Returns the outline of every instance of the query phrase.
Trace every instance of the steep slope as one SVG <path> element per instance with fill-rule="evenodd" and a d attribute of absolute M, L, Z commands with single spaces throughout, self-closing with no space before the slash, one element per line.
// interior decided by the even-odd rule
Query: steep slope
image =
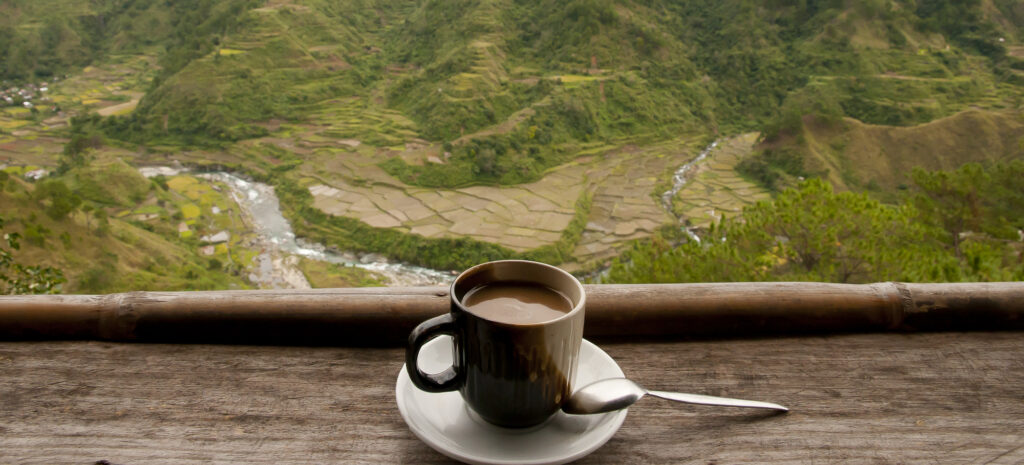
<path fill-rule="evenodd" d="M 249 285 L 236 273 L 229 273 L 230 261 L 224 253 L 204 257 L 200 252 L 196 238 L 180 237 L 174 225 L 195 218 L 158 218 L 171 215 L 162 206 L 164 201 L 159 189 L 119 160 L 106 160 L 58 179 L 45 179 L 35 184 L 26 182 L 14 172 L 0 171 L 0 215 L 5 221 L 3 233 L 19 233 L 22 237 L 21 250 L 15 253 L 15 259 L 23 263 L 47 265 L 62 270 L 67 280 L 61 291 L 75 293 L 101 293 L 137 290 L 172 290 L 245 288 Z"/>
<path fill-rule="evenodd" d="M 73 72 L 82 66 L 104 61 L 112 54 L 138 53 L 156 50 L 163 50 L 162 67 L 169 72 L 176 71 L 189 61 L 209 50 L 216 42 L 214 37 L 231 31 L 244 11 L 257 5 L 258 0 L 178 0 L 171 2 L 152 0 L 126 1 L 118 0 L 9 0 L 0 4 L 0 79 L 15 81 L 36 79 Z"/>
<path fill-rule="evenodd" d="M 903 127 L 866 124 L 850 118 L 834 122 L 827 122 L 811 117 L 805 118 L 799 132 L 789 133 L 760 144 L 755 152 L 747 157 L 741 171 L 776 189 L 793 184 L 798 176 L 823 176 L 841 190 L 859 190 L 866 189 L 891 193 L 910 184 L 909 176 L 913 168 L 918 167 L 928 170 L 951 170 L 967 163 L 1003 162 L 1024 158 L 1024 118 L 1020 111 L 991 111 L 970 110 L 917 126 Z"/>
<path fill-rule="evenodd" d="M 186 143 L 240 139 L 260 134 L 260 122 L 272 119 L 298 119 L 311 105 L 337 98 L 358 98 L 368 110 L 396 109 L 413 122 L 416 137 L 441 144 L 516 118 L 507 136 L 490 136 L 494 144 L 510 147 L 498 159 L 529 151 L 529 126 L 540 128 L 545 144 L 585 140 L 648 137 L 664 138 L 684 130 L 755 128 L 775 115 L 789 93 L 811 86 L 837 100 L 847 115 L 871 123 L 916 124 L 957 112 L 963 107 L 930 99 L 935 93 L 956 93 L 955 103 L 983 102 L 1002 79 L 993 70 L 1012 76 L 1004 42 L 1020 24 L 1013 7 L 988 3 L 953 7 L 897 1 L 847 5 L 836 1 L 797 5 L 741 1 L 676 3 L 584 0 L 527 4 L 504 0 L 481 2 L 430 2 L 368 1 L 337 4 L 310 0 L 276 1 L 238 14 L 236 31 L 207 39 L 218 43 L 160 84 L 143 102 L 131 128 L 148 130 L 149 136 L 180 135 Z M 540 166 L 559 162 L 563 157 L 541 157 Z M 529 109 L 529 117 L 513 117 Z"/>
<path fill-rule="evenodd" d="M 977 162 L 1003 162 L 1024 156 L 1024 120 L 1018 112 L 998 113 L 971 110 L 925 124 L 906 128 L 866 125 L 854 120 L 846 120 L 844 127 L 834 137 L 822 130 L 821 139 L 813 133 L 808 140 L 822 159 L 817 163 L 828 163 L 829 170 L 841 173 L 846 180 L 847 188 L 858 188 L 871 184 L 886 190 L 909 184 L 908 175 L 915 166 L 930 170 L 952 170 L 966 163 Z M 827 147 L 839 147 L 838 156 L 829 161 Z"/>
<path fill-rule="evenodd" d="M 111 2 L 67 2 L 78 11 L 53 17 L 139 19 L 103 29 L 89 49 L 95 62 L 115 61 L 114 54 L 143 50 L 158 57 L 140 88 L 148 90 L 133 111 L 112 99 L 136 100 L 108 86 L 103 96 L 106 118 L 77 120 L 75 133 L 100 135 L 112 146 L 142 147 L 125 157 L 163 163 L 174 160 L 235 169 L 276 185 L 297 232 L 342 249 L 384 251 L 400 259 L 454 268 L 483 259 L 515 255 L 591 268 L 676 220 L 659 202 L 670 173 L 710 140 L 763 130 L 769 145 L 802 164 L 790 177 L 822 174 L 851 187 L 868 186 L 874 173 L 852 171 L 839 153 L 843 137 L 851 137 L 865 161 L 871 145 L 853 134 L 901 145 L 904 137 L 856 129 L 841 137 L 827 133 L 846 117 L 850 128 L 889 126 L 893 135 L 971 109 L 990 113 L 1017 109 L 1022 94 L 1018 7 L 1004 0 L 850 2 L 606 0 L 539 1 L 283 0 L 215 2 L 211 0 Z M 13 158 L 46 164 L 57 153 L 49 149 L 23 154 L 41 119 L 66 119 L 58 110 L 23 111 L 0 123 L 18 125 Z M 723 199 L 733 190 L 763 194 L 727 172 L 745 148 L 736 147 L 706 174 L 723 176 L 703 183 Z M 1004 157 L 1017 127 L 985 117 L 942 124 L 992 128 Z M 15 32 L 27 38 L 45 15 L 19 22 Z M 687 193 L 685 211 L 716 207 Z M 42 12 L 23 1 L 16 4 L 22 14 Z M 147 22 L 153 26 L 152 38 L 135 37 Z M 826 122 L 802 135 L 806 120 Z M 894 162 L 879 170 L 903 170 L 909 163 Z M 551 209 L 535 216 L 523 213 L 538 205 Z M 723 208 L 737 211 L 740 203 L 730 199 Z M 84 103 L 70 110 L 98 108 Z"/>

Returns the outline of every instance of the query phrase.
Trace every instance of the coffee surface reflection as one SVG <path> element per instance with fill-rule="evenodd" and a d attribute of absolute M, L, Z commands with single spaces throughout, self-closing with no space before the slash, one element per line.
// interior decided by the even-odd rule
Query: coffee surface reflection
<path fill-rule="evenodd" d="M 406 352 L 406 365 L 411 381 L 417 388 L 429 392 L 459 391 L 467 406 L 487 423 L 508 428 L 524 428 L 541 424 L 559 411 L 562 404 L 570 395 L 578 366 L 585 314 L 585 294 L 582 284 L 570 274 L 556 267 L 537 262 L 517 260 L 502 260 L 478 265 L 462 272 L 449 289 L 450 312 L 423 322 L 411 332 Z M 418 354 L 424 343 L 444 333 L 454 338 L 452 366 L 439 373 L 425 373 L 418 366 Z"/>
<path fill-rule="evenodd" d="M 562 293 L 541 284 L 511 281 L 513 282 L 494 282 L 475 287 L 465 294 L 462 300 L 463 305 L 473 314 L 492 321 L 511 324 L 534 324 L 547 322 L 562 317 L 573 309 L 572 301 Z"/>

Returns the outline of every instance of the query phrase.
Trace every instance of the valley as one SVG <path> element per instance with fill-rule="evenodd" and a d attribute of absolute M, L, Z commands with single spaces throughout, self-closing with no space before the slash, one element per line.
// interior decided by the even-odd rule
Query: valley
<path fill-rule="evenodd" d="M 964 12 L 906 8 L 903 1 L 887 1 L 881 10 L 840 5 L 772 9 L 738 0 L 686 4 L 582 1 L 534 6 L 502 1 L 449 5 L 414 1 L 326 2 L 318 0 L 190 0 L 179 5 L 69 2 L 48 12 L 20 0 L 5 8 L 10 18 L 0 26 L 18 40 L 0 43 L 5 90 L 32 89 L 31 98 L 0 107 L 0 167 L 6 175 L 0 210 L 7 230 L 44 239 L 24 242 L 19 258 L 66 270 L 66 292 L 108 292 L 127 289 L 254 288 L 437 284 L 471 264 L 502 258 L 538 259 L 588 277 L 628 259 L 626 253 L 653 243 L 677 246 L 715 230 L 715 226 L 812 178 L 824 179 L 839 192 L 864 192 L 893 206 L 908 201 L 916 188 L 912 170 L 954 170 L 967 163 L 1007 163 L 1024 158 L 1024 57 L 1019 53 L 1021 13 L 1010 3 L 988 0 L 969 16 L 978 27 L 967 32 L 943 22 Z M 174 265 L 160 268 L 149 250 L 175 251 Z M 20 55 L 34 40 L 44 49 L 43 60 Z M 97 15 L 109 19 L 100 29 L 80 29 Z M 42 213 L 65 201 L 72 206 L 62 215 Z M 89 50 L 89 63 L 75 62 L 71 50 Z M 37 37 L 30 26 L 62 32 Z M 689 164 L 683 182 L 673 181 L 674 173 Z"/>

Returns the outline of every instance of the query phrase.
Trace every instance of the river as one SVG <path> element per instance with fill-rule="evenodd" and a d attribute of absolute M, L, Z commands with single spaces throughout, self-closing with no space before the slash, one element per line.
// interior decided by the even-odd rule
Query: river
<path fill-rule="evenodd" d="M 719 143 L 717 139 L 699 153 L 697 157 L 679 167 L 675 172 L 673 176 L 673 185 L 671 189 L 663 193 L 661 198 L 664 207 L 674 216 L 676 216 L 679 221 L 683 221 L 683 218 L 678 217 L 675 213 L 673 206 L 673 199 L 688 181 L 687 176 L 696 164 L 706 159 Z M 690 227 L 683 227 L 682 229 L 690 239 L 696 242 L 700 243 L 700 238 Z"/>
<path fill-rule="evenodd" d="M 298 267 L 299 258 L 305 258 L 366 269 L 385 277 L 391 286 L 419 286 L 448 284 L 454 278 L 451 273 L 402 263 L 391 262 L 382 254 L 345 252 L 330 250 L 321 244 L 309 242 L 296 237 L 289 222 L 282 214 L 278 198 L 272 186 L 248 180 L 229 172 L 206 172 L 194 174 L 201 178 L 222 183 L 228 187 L 234 200 L 238 203 L 249 226 L 257 235 L 256 247 L 261 250 L 250 270 L 249 280 L 263 288 L 311 288 L 310 284 Z M 707 158 L 719 141 L 715 141 L 699 153 L 697 157 L 678 168 L 673 175 L 673 187 L 662 194 L 661 199 L 665 208 L 672 214 L 672 200 L 685 185 L 689 174 L 696 164 Z M 158 166 L 138 168 L 142 176 L 151 177 L 159 175 L 170 176 L 189 171 L 185 168 Z M 684 226 L 683 231 L 694 241 L 700 242 L 700 237 Z M 589 278 L 599 282 L 606 269 L 590 274 Z"/>
<path fill-rule="evenodd" d="M 307 242 L 296 237 L 289 222 L 282 214 L 279 201 L 272 186 L 262 183 L 251 181 L 227 172 L 209 172 L 194 174 L 201 178 L 222 183 L 230 189 L 231 196 L 241 208 L 243 216 L 257 236 L 257 247 L 261 250 L 250 270 L 250 280 L 262 288 L 311 288 L 310 284 L 298 267 L 299 257 L 366 269 L 385 277 L 391 286 L 422 286 L 447 284 L 454 278 L 451 273 L 402 263 L 392 262 L 382 255 L 373 253 L 365 254 L 329 250 L 321 244 Z M 183 168 L 161 167 L 141 167 L 138 172 L 149 178 L 158 175 L 171 176 L 187 171 Z"/>

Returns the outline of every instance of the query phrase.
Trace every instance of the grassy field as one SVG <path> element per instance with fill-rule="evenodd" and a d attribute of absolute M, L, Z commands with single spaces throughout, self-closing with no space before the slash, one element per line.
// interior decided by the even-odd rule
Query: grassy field
<path fill-rule="evenodd" d="M 807 118 L 796 133 L 759 145 L 752 158 L 768 159 L 767 152 L 788 153 L 799 163 L 804 174 L 823 176 L 840 190 L 869 190 L 881 193 L 892 193 L 907 186 L 912 168 L 919 167 L 929 170 L 950 170 L 970 162 L 1003 162 L 1024 157 L 1024 114 L 1019 110 L 988 111 L 980 110 L 967 110 L 956 114 L 920 125 L 905 127 L 866 124 L 849 118 L 833 123 Z M 779 169 L 778 173 L 787 179 L 783 184 L 792 184 L 795 174 Z"/>
<path fill-rule="evenodd" d="M 387 282 L 376 274 L 359 268 L 306 259 L 302 259 L 298 266 L 314 288 L 330 288 L 353 287 L 384 286 Z"/>

